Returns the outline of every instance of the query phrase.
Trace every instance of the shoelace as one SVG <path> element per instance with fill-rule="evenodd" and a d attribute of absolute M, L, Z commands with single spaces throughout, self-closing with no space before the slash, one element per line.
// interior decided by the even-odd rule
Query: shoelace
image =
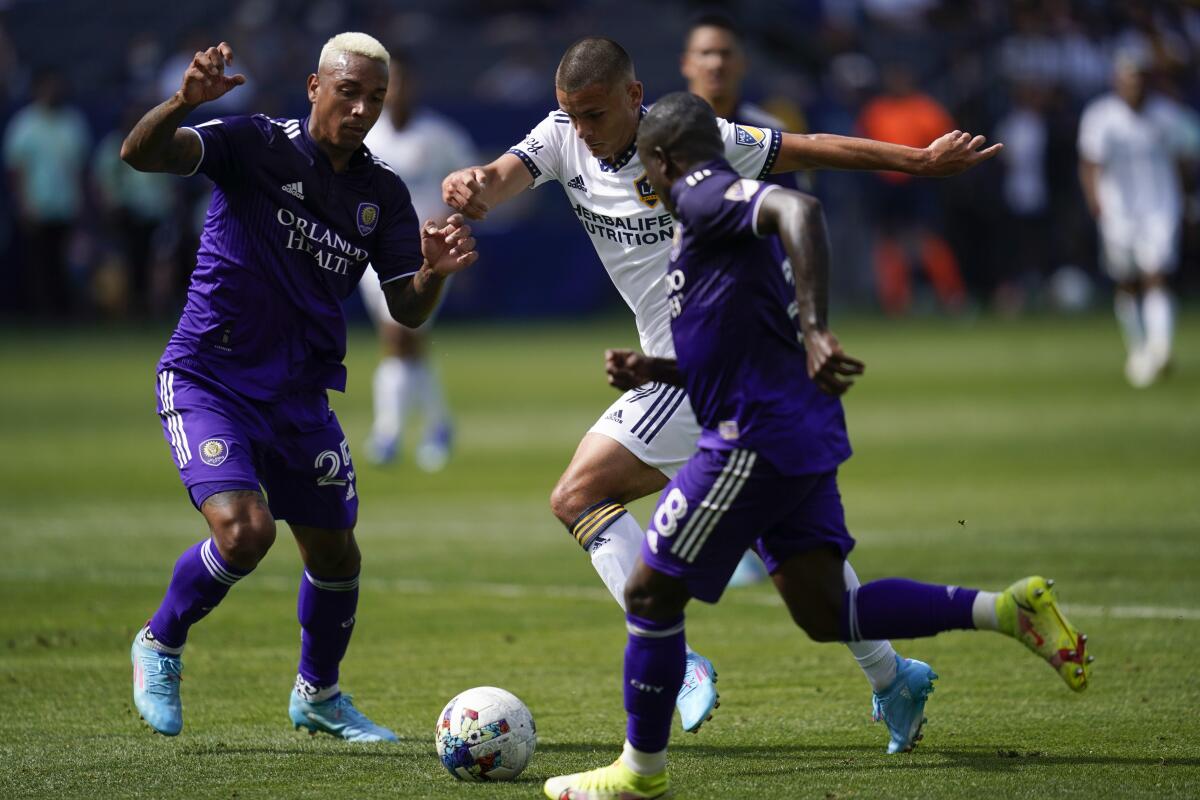
<path fill-rule="evenodd" d="M 141 659 L 146 676 L 146 692 L 171 697 L 176 694 L 178 684 L 182 679 L 181 671 L 182 665 L 180 660 L 161 655 L 152 660 L 145 658 Z M 146 668 L 150 665 L 154 670 Z"/>

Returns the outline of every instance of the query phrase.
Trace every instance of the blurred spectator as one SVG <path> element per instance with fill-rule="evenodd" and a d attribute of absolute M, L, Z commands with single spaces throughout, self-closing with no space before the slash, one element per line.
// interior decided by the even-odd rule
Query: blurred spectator
<path fill-rule="evenodd" d="M 3 145 L 4 159 L 25 245 L 24 274 L 26 297 L 24 308 L 39 315 L 64 315 L 75 309 L 76 304 L 68 270 L 68 249 L 74 227 L 83 211 L 83 183 L 90 136 L 83 113 L 66 103 L 66 84 L 56 71 L 41 73 L 35 81 L 33 102 L 15 115 L 6 131 Z"/>
<path fill-rule="evenodd" d="M 158 232 L 171 215 L 174 207 L 174 190 L 171 177 L 161 173 L 138 172 L 120 159 L 121 145 L 125 135 L 139 120 L 145 104 L 126 107 L 120 127 L 112 131 L 99 143 L 93 158 L 92 175 L 102 219 L 115 236 L 123 277 L 119 305 L 139 316 L 150 314 L 160 317 L 165 310 L 162 296 L 163 280 L 152 280 L 152 268 L 161 262 Z"/>
<path fill-rule="evenodd" d="M 879 300 L 884 311 L 892 316 L 906 314 L 913 302 L 909 263 L 920 262 L 940 302 L 950 310 L 959 310 L 965 302 L 965 289 L 954 253 L 937 230 L 939 212 L 935 184 L 914 180 L 910 176 L 897 173 L 881 173 L 872 192 L 876 207 L 877 236 L 874 261 Z M 883 69 L 884 93 L 866 103 L 859 116 L 858 126 L 863 135 L 869 138 L 921 148 L 953 129 L 954 123 L 948 112 L 935 100 L 917 89 L 913 72 L 906 65 L 897 63 Z"/>
<path fill-rule="evenodd" d="M 1183 162 L 1196 159 L 1200 149 L 1194 125 L 1175 102 L 1150 92 L 1146 84 L 1150 57 L 1145 49 L 1124 50 L 1118 58 L 1114 76 L 1114 92 L 1094 100 L 1084 112 L 1079 129 L 1079 175 L 1088 207 L 1098 224 L 1106 270 L 1117 285 L 1113 306 L 1127 346 L 1126 377 L 1134 387 L 1147 387 L 1163 374 L 1170 364 L 1174 321 L 1173 301 L 1167 279 L 1177 266 L 1184 203 L 1182 188 Z"/>

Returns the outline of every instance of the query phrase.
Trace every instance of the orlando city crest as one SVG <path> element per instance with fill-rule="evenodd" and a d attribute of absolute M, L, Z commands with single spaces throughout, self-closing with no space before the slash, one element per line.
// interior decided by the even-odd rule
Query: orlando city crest
<path fill-rule="evenodd" d="M 214 467 L 221 465 L 228 457 L 229 450 L 226 442 L 221 439 L 213 438 L 202 442 L 199 448 L 200 455 L 203 462 Z"/>
<path fill-rule="evenodd" d="M 647 173 L 644 173 L 633 182 L 638 195 L 638 199 L 650 208 L 656 207 L 659 203 L 659 199 L 648 179 Z"/>
<path fill-rule="evenodd" d="M 380 211 L 378 204 L 364 202 L 359 204 L 357 211 L 356 218 L 357 227 L 360 235 L 367 236 L 373 232 L 378 222 Z"/>

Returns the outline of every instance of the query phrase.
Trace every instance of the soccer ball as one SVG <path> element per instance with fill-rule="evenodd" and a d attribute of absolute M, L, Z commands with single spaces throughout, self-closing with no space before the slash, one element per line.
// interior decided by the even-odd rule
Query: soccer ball
<path fill-rule="evenodd" d="M 438 756 L 443 766 L 457 779 L 467 781 L 504 781 L 514 779 L 527 765 L 535 750 L 537 741 L 535 724 L 528 709 L 516 696 L 505 690 L 493 687 L 478 687 L 463 692 L 450 700 L 439 716 L 436 725 L 435 740 Z"/>

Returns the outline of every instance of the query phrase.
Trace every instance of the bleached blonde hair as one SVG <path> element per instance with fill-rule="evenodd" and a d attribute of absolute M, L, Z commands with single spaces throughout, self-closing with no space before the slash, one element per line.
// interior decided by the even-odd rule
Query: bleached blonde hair
<path fill-rule="evenodd" d="M 390 63 L 390 57 L 385 47 L 375 38 L 367 34 L 359 32 L 344 32 L 331 37 L 321 49 L 318 65 L 318 70 L 322 67 L 333 62 L 342 54 L 349 54 L 358 55 L 381 62 L 387 67 Z"/>

